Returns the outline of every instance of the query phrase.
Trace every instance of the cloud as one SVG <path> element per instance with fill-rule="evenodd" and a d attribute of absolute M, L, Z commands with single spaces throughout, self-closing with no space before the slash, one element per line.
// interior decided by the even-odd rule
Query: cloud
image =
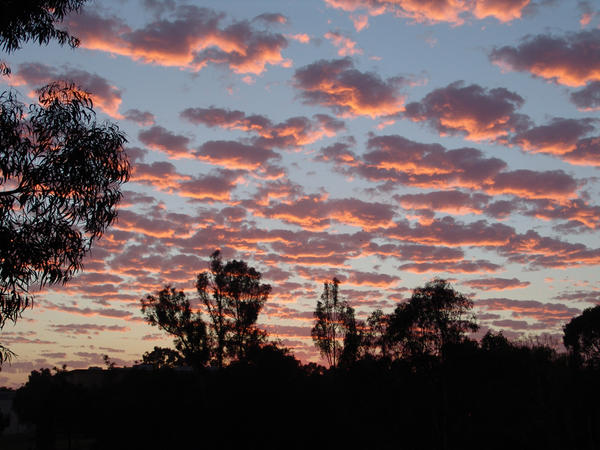
<path fill-rule="evenodd" d="M 179 5 L 170 14 L 168 18 L 160 18 L 137 29 L 132 29 L 116 16 L 106 17 L 85 10 L 80 14 L 69 17 L 68 24 L 69 31 L 80 38 L 82 47 L 122 55 L 144 63 L 180 67 L 196 71 L 200 70 L 209 63 L 228 66 L 235 74 L 261 74 L 268 65 L 288 66 L 291 62 L 283 57 L 281 53 L 288 43 L 284 35 L 257 29 L 250 21 L 232 21 L 229 25 L 223 24 L 226 15 L 207 8 L 202 8 L 192 5 Z M 257 22 L 268 25 L 274 22 L 281 24 L 280 15 L 263 14 Z"/>
<path fill-rule="evenodd" d="M 523 234 L 514 234 L 505 245 L 497 249 L 500 254 L 506 257 L 511 262 L 523 265 L 529 265 L 532 269 L 549 268 L 560 268 L 600 264 L 600 249 L 591 249 L 580 243 L 572 243 L 553 238 L 540 236 L 537 232 L 530 230 Z"/>
<path fill-rule="evenodd" d="M 540 199 L 527 202 L 528 208 L 523 210 L 523 214 L 545 220 L 568 221 L 565 228 L 590 229 L 596 229 L 600 228 L 600 206 L 591 205 L 579 198 L 566 201 L 557 202 L 549 199 Z"/>
<path fill-rule="evenodd" d="M 600 81 L 600 47 L 598 43 L 600 39 L 600 29 L 566 34 L 562 36 L 546 35 L 526 36 L 517 47 L 507 46 L 493 49 L 489 55 L 491 61 L 506 70 L 528 72 L 535 76 L 568 86 L 575 87 L 583 86 L 589 82 Z"/>
<path fill-rule="evenodd" d="M 547 171 L 535 171 L 523 169 L 507 172 L 498 173 L 493 180 L 485 186 L 485 190 L 489 193 L 494 194 L 510 194 L 528 199 L 537 198 L 556 198 L 565 199 L 576 197 L 576 191 L 578 187 L 577 182 L 573 177 L 561 170 Z"/>
<path fill-rule="evenodd" d="M 182 135 L 178 135 L 173 133 L 161 126 L 154 126 L 146 130 L 140 131 L 137 138 L 144 144 L 152 149 L 160 151 L 168 155 L 173 158 L 190 158 L 191 156 L 189 146 L 190 142 L 190 138 Z"/>
<path fill-rule="evenodd" d="M 373 72 L 361 72 L 355 68 L 351 59 L 345 58 L 336 60 L 320 60 L 296 70 L 294 77 L 294 85 L 299 91 L 303 102 L 310 105 L 319 105 L 330 108 L 338 115 L 352 117 L 364 115 L 373 118 L 386 115 L 396 114 L 402 110 L 403 98 L 398 89 L 407 81 L 401 77 L 392 77 L 384 80 L 377 74 Z"/>
<path fill-rule="evenodd" d="M 388 228 L 384 231 L 384 235 L 391 239 L 395 239 L 429 245 L 460 246 L 475 246 L 494 247 L 506 245 L 515 234 L 515 230 L 511 227 L 500 223 L 490 223 L 484 220 L 469 223 L 459 222 L 452 217 L 447 216 L 440 219 L 436 219 L 425 225 L 417 224 L 412 227 L 408 221 L 397 222 L 395 227 Z"/>
<path fill-rule="evenodd" d="M 580 24 L 583 29 L 588 25 L 589 25 L 592 20 L 594 16 L 598 15 L 598 10 L 596 12 L 588 0 L 583 1 L 581 0 L 577 2 L 577 6 L 581 13 Z"/>
<path fill-rule="evenodd" d="M 575 91 L 570 94 L 570 99 L 580 110 L 587 111 L 595 111 L 600 110 L 600 81 L 594 81 L 589 83 L 582 89 Z"/>
<path fill-rule="evenodd" d="M 221 166 L 230 169 L 238 169 L 251 171 L 259 169 L 272 160 L 278 160 L 282 157 L 272 150 L 252 145 L 247 145 L 233 141 L 208 141 L 201 145 L 198 150 L 193 153 L 196 158 L 208 163 Z"/>
<path fill-rule="evenodd" d="M 286 17 L 281 14 L 275 13 L 265 13 L 260 15 L 259 15 L 254 18 L 253 21 L 262 21 L 269 24 L 285 24 L 289 21 Z"/>
<path fill-rule="evenodd" d="M 546 125 L 534 127 L 515 135 L 510 141 L 518 145 L 526 151 L 533 153 L 542 153 L 561 156 L 576 149 L 578 141 L 585 136 L 595 130 L 595 126 L 598 120 L 589 118 L 579 119 L 554 118 Z"/>
<path fill-rule="evenodd" d="M 71 323 L 73 324 L 53 324 L 49 327 L 54 331 L 62 334 L 77 335 L 99 334 L 101 332 L 111 331 L 114 332 L 126 332 L 130 331 L 130 328 L 124 326 L 112 325 L 104 325 L 91 323 L 77 324 Z"/>
<path fill-rule="evenodd" d="M 456 25 L 462 25 L 467 18 L 473 17 L 480 19 L 491 17 L 495 18 L 501 22 L 509 22 L 521 18 L 530 4 L 530 0 L 480 0 L 466 1 L 444 0 L 324 0 L 329 6 L 347 11 L 367 10 L 371 15 L 378 15 L 388 12 L 400 17 L 404 17 L 419 23 L 425 23 L 432 24 L 442 22 L 446 22 Z"/>
<path fill-rule="evenodd" d="M 560 157 L 565 161 L 575 165 L 579 165 L 600 166 L 600 136 L 588 138 L 579 140 L 574 150 L 564 154 Z"/>
<path fill-rule="evenodd" d="M 237 129 L 256 134 L 258 137 L 254 138 L 253 143 L 262 147 L 273 148 L 273 147 L 286 149 L 300 147 L 314 142 L 326 136 L 331 137 L 345 128 L 345 122 L 325 114 L 314 114 L 312 120 L 306 117 L 300 116 L 290 118 L 283 122 L 275 123 L 265 116 L 254 114 L 248 115 L 241 111 L 210 107 L 208 108 L 187 108 L 180 113 L 180 117 L 196 125 L 201 124 L 210 127 L 218 127 L 226 129 Z"/>
<path fill-rule="evenodd" d="M 490 140 L 499 140 L 506 137 L 510 134 L 525 128 L 530 120 L 525 116 L 516 112 L 524 103 L 524 99 L 517 94 L 504 88 L 486 89 L 476 84 L 466 85 L 461 81 L 457 81 L 443 88 L 435 89 L 420 101 L 407 104 L 404 115 L 413 121 L 425 122 L 442 135 L 464 135 L 466 139 L 475 141 Z"/>
<path fill-rule="evenodd" d="M 131 181 L 150 186 L 162 191 L 171 192 L 177 189 L 181 182 L 192 178 L 191 176 L 178 173 L 176 168 L 172 163 L 164 161 L 157 161 L 150 164 L 140 163 L 134 164 L 132 167 Z"/>
<path fill-rule="evenodd" d="M 380 244 L 371 241 L 362 248 L 362 256 L 374 255 L 380 258 L 393 257 L 399 260 L 409 261 L 421 263 L 426 262 L 446 263 L 455 262 L 461 262 L 464 258 L 464 253 L 462 249 L 439 246 L 416 244 L 406 244 L 398 245 L 390 243 Z"/>
<path fill-rule="evenodd" d="M 475 289 L 487 291 L 491 290 L 495 291 L 511 289 L 524 288 L 530 285 L 532 283 L 525 281 L 521 281 L 516 278 L 507 279 L 509 278 L 485 278 L 483 279 L 474 279 L 462 281 L 462 285 L 463 284 Z"/>
<path fill-rule="evenodd" d="M 412 141 L 397 135 L 373 136 L 367 142 L 367 152 L 363 154 L 362 160 L 355 161 L 355 156 L 348 154 L 347 150 L 337 162 L 350 165 L 352 173 L 356 173 L 369 180 L 432 188 L 462 187 L 475 189 L 492 179 L 507 166 L 505 162 L 497 158 L 486 158 L 481 151 L 471 148 L 465 148 L 449 150 L 438 144 L 425 144 Z"/>
<path fill-rule="evenodd" d="M 231 193 L 235 188 L 238 182 L 242 181 L 240 172 L 236 171 L 220 169 L 210 174 L 195 176 L 189 180 L 183 181 L 178 185 L 177 190 L 180 195 L 194 200 L 211 202 L 212 201 L 222 201 L 226 202 L 230 200 Z"/>
<path fill-rule="evenodd" d="M 145 111 L 141 111 L 137 109 L 130 109 L 124 113 L 124 118 L 128 120 L 132 121 L 136 123 L 140 126 L 150 126 L 154 125 L 155 121 L 155 116 L 151 112 Z"/>
<path fill-rule="evenodd" d="M 353 198 L 343 199 L 328 199 L 315 195 L 311 195 L 289 203 L 280 203 L 256 209 L 254 213 L 264 217 L 272 218 L 299 225 L 308 230 L 322 230 L 329 227 L 332 220 L 344 224 L 360 227 L 366 230 L 393 225 L 392 219 L 395 213 L 390 206 L 382 203 L 368 202 Z"/>
<path fill-rule="evenodd" d="M 500 265 L 484 260 L 475 260 L 473 261 L 468 261 L 437 263 L 410 263 L 399 266 L 398 269 L 404 271 L 418 273 L 432 272 L 441 273 L 483 273 L 496 272 L 503 269 Z"/>
<path fill-rule="evenodd" d="M 456 190 L 450 190 L 446 191 L 436 191 L 427 193 L 415 194 L 407 194 L 394 197 L 403 208 L 416 210 L 425 209 L 452 214 L 481 214 L 490 199 L 488 195 L 473 193 L 468 193 Z"/>
<path fill-rule="evenodd" d="M 338 31 L 332 31 L 325 34 L 324 37 L 330 41 L 334 46 L 338 48 L 338 56 L 350 56 L 363 53 L 362 49 L 358 48 L 357 43 L 348 37 L 344 35 Z"/>
<path fill-rule="evenodd" d="M 546 171 L 518 170 L 506 171 L 506 162 L 496 158 L 486 158 L 482 152 L 473 148 L 465 148 L 449 150 L 438 144 L 425 144 L 412 141 L 397 135 L 386 136 L 372 136 L 367 143 L 367 152 L 363 154 L 361 159 L 350 150 L 350 146 L 343 143 L 323 148 L 315 159 L 322 161 L 333 161 L 337 166 L 337 170 L 347 175 L 359 175 L 367 180 L 383 182 L 382 190 L 393 189 L 397 184 L 426 188 L 446 189 L 459 187 L 482 191 L 487 194 L 499 195 L 504 194 L 517 196 L 526 199 L 553 198 L 567 199 L 575 197 L 579 182 L 562 170 Z M 485 200 L 485 196 L 478 195 L 474 197 L 479 203 Z M 590 149 L 585 152 L 593 157 L 596 150 Z M 457 197 L 462 194 L 447 194 Z"/>
<path fill-rule="evenodd" d="M 118 111 L 120 105 L 122 101 L 122 94 L 120 90 L 106 79 L 96 74 L 83 70 L 63 65 L 62 70 L 40 63 L 24 63 L 19 65 L 17 70 L 11 80 L 11 82 L 17 85 L 25 84 L 37 88 L 55 81 L 65 81 L 74 83 L 83 90 L 90 93 L 94 106 L 96 106 L 110 116 L 116 119 L 122 119 L 123 117 Z"/>
<path fill-rule="evenodd" d="M 489 311 L 510 311 L 513 317 L 533 319 L 545 323 L 550 326 L 556 326 L 567 321 L 581 312 L 579 309 L 568 307 L 562 304 L 552 303 L 544 303 L 532 300 L 515 300 L 504 298 L 494 298 L 490 299 L 475 300 L 475 308 L 483 308 Z"/>

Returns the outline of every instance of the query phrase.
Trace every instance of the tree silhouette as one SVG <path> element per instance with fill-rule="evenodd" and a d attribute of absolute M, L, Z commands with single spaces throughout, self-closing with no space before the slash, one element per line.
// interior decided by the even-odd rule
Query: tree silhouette
<path fill-rule="evenodd" d="M 55 28 L 57 24 L 62 22 L 65 16 L 72 12 L 79 12 L 86 0 L 30 0 L 26 1 L 18 0 L 3 0 L 2 11 L 0 18 L 0 46 L 4 52 L 10 53 L 20 48 L 22 44 L 31 41 L 36 41 L 41 45 L 47 44 L 54 39 L 61 45 L 67 44 L 74 48 L 79 45 L 79 40 L 66 31 Z M 7 75 L 11 70 L 5 62 L 0 61 L 0 71 Z"/>
<path fill-rule="evenodd" d="M 454 290 L 446 280 L 440 279 L 435 279 L 422 287 L 415 288 L 409 301 L 398 305 L 390 317 L 387 332 L 387 338 L 394 348 L 397 355 L 413 357 L 418 356 L 439 356 L 443 354 L 444 347 L 449 344 L 460 343 L 464 338 L 466 333 L 477 331 L 478 327 L 474 316 L 470 311 L 473 306 L 473 302 L 465 296 Z"/>
<path fill-rule="evenodd" d="M 198 274 L 196 286 L 201 301 L 205 307 L 211 322 L 210 329 L 215 345 L 214 350 L 217 366 L 222 367 L 227 356 L 237 359 L 243 359 L 248 348 L 258 344 L 264 340 L 265 333 L 256 326 L 258 316 L 271 291 L 271 285 L 261 283 L 261 274 L 243 261 L 232 260 L 223 264 L 219 249 L 211 255 L 209 270 Z"/>
<path fill-rule="evenodd" d="M 371 313 L 366 322 L 366 329 L 364 333 L 363 344 L 365 354 L 372 358 L 386 358 L 390 357 L 389 343 L 387 337 L 387 331 L 389 319 L 389 315 L 385 314 L 380 308 Z"/>
<path fill-rule="evenodd" d="M 161 368 L 178 366 L 182 358 L 179 352 L 169 348 L 155 346 L 151 352 L 145 352 L 142 357 L 142 361 L 144 364 L 148 364 L 152 365 L 156 368 Z"/>
<path fill-rule="evenodd" d="M 65 282 L 82 267 L 82 261 L 94 242 L 116 218 L 116 207 L 121 198 L 120 185 L 129 179 L 130 167 L 123 149 L 126 138 L 113 123 L 97 124 L 90 95 L 70 83 L 52 83 L 38 91 L 39 102 L 28 107 L 18 99 L 13 90 L 0 93 L 0 330 L 8 320 L 16 321 L 23 310 L 31 303 L 30 286 Z M 0 18 L 0 48 L 10 54 L 20 48 L 21 44 L 32 40 L 44 45 L 54 38 L 62 45 L 78 46 L 79 40 L 56 27 L 68 13 L 79 11 L 86 0 L 3 0 Z M 14 355 L 10 350 L 0 344 L 0 365 Z M 0 70 L 5 75 L 11 73 L 8 65 L 0 60 Z"/>
<path fill-rule="evenodd" d="M 141 300 L 141 308 L 146 320 L 152 325 L 160 328 L 175 337 L 174 343 L 177 350 L 189 365 L 197 367 L 204 365 L 210 359 L 210 344 L 206 329 L 206 325 L 202 319 L 201 314 L 192 312 L 190 303 L 184 292 L 167 285 L 166 287 L 154 295 L 148 295 Z"/>
<path fill-rule="evenodd" d="M 0 329 L 8 319 L 15 321 L 22 310 L 30 303 L 29 287 L 34 283 L 41 285 L 65 282 L 82 267 L 82 261 L 94 242 L 100 237 L 117 216 L 116 207 L 122 196 L 120 189 L 122 183 L 128 180 L 130 167 L 122 146 L 126 140 L 115 124 L 97 124 L 89 95 L 72 85 L 54 83 L 39 90 L 39 104 L 32 104 L 27 110 L 11 91 L 0 94 L 0 234 Z"/>
<path fill-rule="evenodd" d="M 356 359 L 360 345 L 360 340 L 354 315 L 354 311 L 347 302 L 339 297 L 339 287 L 340 281 L 334 277 L 331 282 L 325 282 L 323 291 L 314 311 L 315 323 L 311 331 L 311 335 L 316 346 L 327 361 L 330 367 L 337 367 L 343 357 L 345 363 L 349 363 Z"/>
<path fill-rule="evenodd" d="M 585 309 L 582 314 L 571 319 L 570 322 L 563 327 L 563 342 L 574 362 L 578 365 L 583 365 L 595 368 L 600 368 L 600 304 L 594 307 Z"/>

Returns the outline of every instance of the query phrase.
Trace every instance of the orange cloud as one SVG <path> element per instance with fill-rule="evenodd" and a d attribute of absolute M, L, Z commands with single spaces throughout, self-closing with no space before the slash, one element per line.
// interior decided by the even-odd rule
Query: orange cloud
<path fill-rule="evenodd" d="M 306 104 L 318 104 L 330 108 L 339 115 L 351 117 L 364 115 L 374 118 L 379 116 L 395 114 L 403 110 L 404 97 L 399 93 L 399 87 L 407 82 L 403 77 L 394 77 L 383 80 L 377 74 L 369 72 L 361 72 L 355 69 L 351 59 L 346 58 L 337 60 L 320 60 L 296 70 L 294 77 L 294 86 L 300 91 L 300 95 Z"/>
<path fill-rule="evenodd" d="M 18 69 L 10 79 L 12 85 L 27 85 L 38 88 L 51 82 L 59 80 L 67 82 L 73 82 L 82 90 L 90 94 L 93 104 L 110 116 L 116 119 L 121 119 L 125 118 L 118 111 L 123 98 L 120 90 L 103 77 L 86 71 L 65 66 L 64 71 L 60 71 L 55 68 L 39 63 L 23 63 L 18 66 Z"/>
<path fill-rule="evenodd" d="M 467 139 L 477 141 L 502 139 L 515 132 L 527 128 L 530 119 L 516 111 L 524 104 L 524 99 L 515 93 L 503 88 L 497 88 L 488 90 L 474 84 L 465 86 L 463 82 L 455 82 L 443 88 L 437 89 L 431 92 L 419 102 L 414 102 L 406 105 L 405 116 L 414 121 L 427 123 L 443 136 L 449 134 L 463 134 Z"/>
<path fill-rule="evenodd" d="M 464 23 L 466 18 L 473 16 L 478 19 L 493 17 L 502 22 L 508 22 L 521 18 L 525 8 L 530 4 L 530 0 L 324 0 L 329 6 L 351 12 L 359 10 L 366 10 L 372 15 L 379 15 L 387 12 L 410 19 L 416 22 L 432 24 L 442 22 L 447 22 L 457 26 Z"/>

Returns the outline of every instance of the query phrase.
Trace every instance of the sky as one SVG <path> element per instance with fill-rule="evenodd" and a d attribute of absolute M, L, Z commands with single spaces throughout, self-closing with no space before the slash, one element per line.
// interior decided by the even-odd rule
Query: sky
<path fill-rule="evenodd" d="M 13 75 L 0 81 L 2 90 L 15 88 L 24 102 L 35 102 L 35 89 L 54 80 L 72 80 L 92 94 L 98 121 L 115 121 L 128 138 L 126 148 L 133 168 L 116 221 L 84 261 L 84 270 L 65 285 L 44 288 L 16 325 L 7 324 L 0 333 L 0 341 L 19 356 L 0 371 L 0 385 L 19 386 L 33 369 L 66 365 L 69 369 L 101 365 L 105 353 L 118 365 L 131 365 L 155 346 L 171 346 L 169 336 L 145 323 L 140 312 L 140 298 L 169 284 L 195 298 L 195 276 L 207 268 L 210 253 L 220 248 L 225 259 L 242 259 L 261 272 L 273 289 L 258 322 L 303 361 L 321 361 L 310 337 L 314 308 L 325 280 L 341 279 L 340 291 L 363 319 L 378 307 L 389 313 L 415 289 L 436 277 L 448 279 L 457 291 L 471 296 L 482 330 L 502 330 L 513 339 L 542 334 L 560 342 L 562 326 L 585 308 L 599 304 L 600 224 L 600 11 L 595 1 L 503 0 L 241 0 L 186 2 L 182 0 L 113 0 L 88 2 L 81 13 L 68 16 L 63 26 L 80 39 L 80 48 L 28 45 L 6 57 Z"/>

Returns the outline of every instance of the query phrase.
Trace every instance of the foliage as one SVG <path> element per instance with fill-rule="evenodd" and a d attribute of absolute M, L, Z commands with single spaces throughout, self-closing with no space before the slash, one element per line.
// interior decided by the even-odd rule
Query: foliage
<path fill-rule="evenodd" d="M 217 366 L 222 367 L 226 357 L 237 359 L 244 359 L 247 349 L 264 341 L 265 333 L 256 326 L 258 316 L 271 291 L 271 285 L 261 283 L 261 274 L 243 261 L 232 260 L 223 264 L 219 249 L 211 255 L 209 270 L 198 274 L 196 286 L 201 301 L 210 319 L 210 334 L 215 345 L 214 352 Z"/>
<path fill-rule="evenodd" d="M 153 350 L 149 352 L 145 352 L 142 357 L 143 364 L 148 364 L 153 366 L 158 369 L 163 368 L 171 368 L 180 365 L 181 360 L 181 356 L 178 352 L 173 349 L 155 346 Z"/>
<path fill-rule="evenodd" d="M 61 45 L 67 44 L 73 48 L 79 46 L 79 40 L 66 31 L 55 28 L 57 24 L 61 23 L 66 15 L 72 12 L 79 12 L 87 0 L 2 0 L 2 13 L 0 17 L 0 47 L 5 52 L 10 53 L 20 48 L 22 44 L 31 41 L 37 41 L 39 45 L 44 45 L 55 39 Z M 0 71 L 6 74 L 10 73 L 10 69 L 4 62 L 0 62 Z"/>
<path fill-rule="evenodd" d="M 393 347 L 393 351 L 398 355 L 411 357 L 422 356 L 435 356 L 442 355 L 445 345 L 459 343 L 464 339 L 466 333 L 477 331 L 478 327 L 475 321 L 475 317 L 470 311 L 473 306 L 473 302 L 465 296 L 454 290 L 447 281 L 440 279 L 435 279 L 422 287 L 415 288 L 409 301 L 398 305 L 389 319 L 389 325 L 387 331 L 387 338 Z"/>
<path fill-rule="evenodd" d="M 167 285 L 165 288 L 153 295 L 148 295 L 141 300 L 141 308 L 146 320 L 152 325 L 160 328 L 175 337 L 174 343 L 177 350 L 188 364 L 195 367 L 205 365 L 210 356 L 210 344 L 205 325 L 200 313 L 194 313 L 191 309 L 190 303 L 184 292 Z"/>
<path fill-rule="evenodd" d="M 355 360 L 358 355 L 361 339 L 359 335 L 353 309 L 349 306 L 348 302 L 339 297 L 339 287 L 340 281 L 334 277 L 331 282 L 325 282 L 322 295 L 318 301 L 314 313 L 315 323 L 311 331 L 312 338 L 322 357 L 326 359 L 330 367 L 337 367 L 342 360 L 347 364 Z"/>
<path fill-rule="evenodd" d="M 366 326 L 364 335 L 363 344 L 365 355 L 371 358 L 390 358 L 390 353 L 388 341 L 386 337 L 388 328 L 389 316 L 383 313 L 382 309 L 377 309 L 371 313 L 366 322 Z"/>
<path fill-rule="evenodd" d="M 578 365 L 584 365 L 590 367 L 600 368 L 600 305 L 595 305 L 597 306 L 585 309 L 582 314 L 571 319 L 570 322 L 563 327 L 563 342 L 574 362 Z"/>
<path fill-rule="evenodd" d="M 123 148 L 125 137 L 113 123 L 100 124 L 96 122 L 90 96 L 73 85 L 54 83 L 39 90 L 39 103 L 26 108 L 11 91 L 0 94 L 0 329 L 9 319 L 15 322 L 20 313 L 30 303 L 29 287 L 35 283 L 39 285 L 63 283 L 82 267 L 82 261 L 94 241 L 98 239 L 117 216 L 116 207 L 122 196 L 120 186 L 129 179 L 130 166 Z"/>

